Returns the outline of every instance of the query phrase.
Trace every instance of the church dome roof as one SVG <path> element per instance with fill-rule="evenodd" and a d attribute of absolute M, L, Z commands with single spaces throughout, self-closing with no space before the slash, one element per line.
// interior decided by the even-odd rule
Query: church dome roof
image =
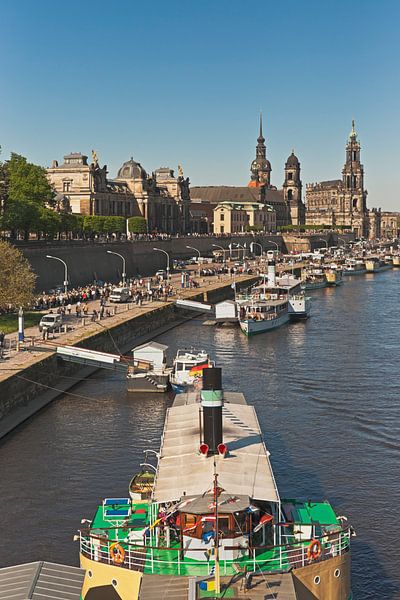
<path fill-rule="evenodd" d="M 126 179 L 144 179 L 148 176 L 145 170 L 141 165 L 141 164 L 135 161 L 132 158 L 124 163 L 118 171 L 117 178 Z"/>
<path fill-rule="evenodd" d="M 297 157 L 294 153 L 293 150 L 291 154 L 288 158 L 286 164 L 289 166 L 294 166 L 292 167 L 299 166 L 299 161 Z"/>

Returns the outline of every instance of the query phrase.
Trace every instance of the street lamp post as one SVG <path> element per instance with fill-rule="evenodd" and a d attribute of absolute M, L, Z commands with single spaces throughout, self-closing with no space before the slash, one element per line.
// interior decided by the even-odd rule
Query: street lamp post
<path fill-rule="evenodd" d="M 199 250 L 197 248 L 190 246 L 187 245 L 186 247 L 187 249 L 191 249 L 197 252 L 198 254 L 198 268 L 199 274 L 200 276 L 200 271 L 201 267 L 200 262 L 201 254 Z"/>
<path fill-rule="evenodd" d="M 107 253 L 115 255 L 121 258 L 123 262 L 122 282 L 124 288 L 126 285 L 126 260 L 124 256 L 120 254 L 113 251 L 108 250 Z"/>
<path fill-rule="evenodd" d="M 57 260 L 63 264 L 64 266 L 64 290 L 65 294 L 67 294 L 69 281 L 68 280 L 68 268 L 66 262 L 60 258 L 50 255 L 46 255 L 46 258 L 51 259 Z"/>
<path fill-rule="evenodd" d="M 170 275 L 170 256 L 168 252 L 162 249 L 153 247 L 155 248 L 152 250 L 164 253 L 167 257 L 167 265 L 166 269 L 167 273 L 167 280 L 169 283 Z"/>
<path fill-rule="evenodd" d="M 326 245 L 326 249 L 329 250 L 329 248 L 327 240 L 326 240 L 322 238 L 319 238 L 315 241 L 321 241 L 325 243 Z"/>
<path fill-rule="evenodd" d="M 250 249 L 253 254 L 254 254 L 254 246 L 259 246 L 260 248 L 260 256 L 264 255 L 263 254 L 263 246 L 259 243 L 253 241 L 253 242 L 250 243 Z"/>
<path fill-rule="evenodd" d="M 221 246 L 216 244 L 212 244 L 212 247 L 215 247 L 221 250 L 222 250 L 223 254 L 223 261 L 225 265 L 226 261 L 225 255 L 226 249 Z"/>
<path fill-rule="evenodd" d="M 278 252 L 280 248 L 279 247 L 278 243 L 273 240 L 265 240 L 269 243 L 271 243 L 275 245 L 277 250 Z"/>
<path fill-rule="evenodd" d="M 246 245 L 242 245 L 238 243 L 233 244 L 237 247 L 242 249 L 243 251 L 243 260 L 245 259 Z"/>

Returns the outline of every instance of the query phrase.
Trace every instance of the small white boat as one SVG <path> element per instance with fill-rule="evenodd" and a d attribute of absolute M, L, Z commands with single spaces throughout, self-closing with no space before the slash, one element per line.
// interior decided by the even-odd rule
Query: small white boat
<path fill-rule="evenodd" d="M 170 377 L 170 382 L 172 389 L 175 393 L 183 393 L 195 389 L 201 389 L 202 385 L 202 378 L 203 370 L 216 365 L 210 358 L 208 354 L 204 351 L 197 351 L 194 349 L 183 349 L 178 351 L 173 363 L 172 371 Z"/>

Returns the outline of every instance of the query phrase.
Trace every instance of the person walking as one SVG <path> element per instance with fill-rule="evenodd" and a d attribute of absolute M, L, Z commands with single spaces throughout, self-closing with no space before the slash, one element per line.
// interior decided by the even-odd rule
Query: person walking
<path fill-rule="evenodd" d="M 4 354 L 5 340 L 5 335 L 4 331 L 0 331 L 0 359 L 2 359 Z"/>

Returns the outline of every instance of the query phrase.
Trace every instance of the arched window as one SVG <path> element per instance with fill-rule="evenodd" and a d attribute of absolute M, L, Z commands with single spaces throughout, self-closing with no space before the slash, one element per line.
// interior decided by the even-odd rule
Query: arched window
<path fill-rule="evenodd" d="M 291 201 L 293 197 L 293 190 L 289 189 L 291 190 L 288 190 L 288 200 Z"/>

